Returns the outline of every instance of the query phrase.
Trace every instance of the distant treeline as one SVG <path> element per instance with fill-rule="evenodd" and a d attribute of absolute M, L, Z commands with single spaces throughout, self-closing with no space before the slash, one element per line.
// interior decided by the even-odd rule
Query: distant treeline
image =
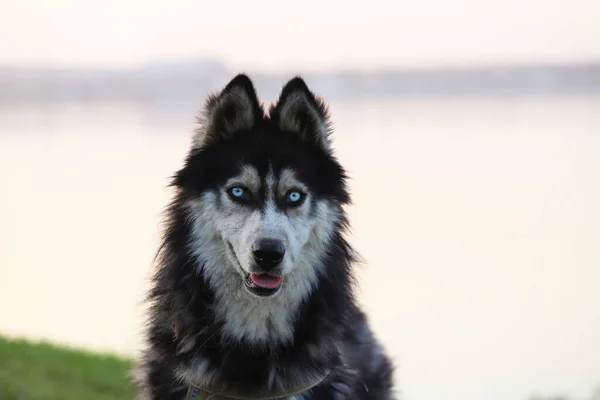
<path fill-rule="evenodd" d="M 548 395 L 544 396 L 533 396 L 528 399 L 529 400 L 574 400 L 574 398 L 570 396 L 564 395 Z M 591 395 L 580 400 L 600 400 L 600 385 L 596 387 L 596 388 L 592 393 Z"/>
<path fill-rule="evenodd" d="M 495 96 L 600 94 L 600 64 L 565 66 L 541 66 L 490 68 L 423 70 L 390 70 L 375 72 L 349 71 L 345 72 L 302 74 L 312 89 L 329 99 L 389 98 L 440 96 L 490 95 Z M 128 70 L 22 68 L 0 67 L 0 102 L 52 102 L 97 101 L 181 102 L 196 101 L 208 92 L 220 88 L 237 73 L 218 62 L 211 60 L 199 60 L 188 62 L 159 62 Z M 274 99 L 283 84 L 292 75 L 251 73 L 262 98 Z"/>

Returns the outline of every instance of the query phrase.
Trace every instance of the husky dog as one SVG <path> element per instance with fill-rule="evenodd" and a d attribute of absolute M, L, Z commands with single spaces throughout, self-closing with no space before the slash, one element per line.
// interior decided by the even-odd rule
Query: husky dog
<path fill-rule="evenodd" d="M 343 206 L 350 202 L 345 171 L 333 155 L 330 139 L 331 126 L 325 104 L 311 92 L 299 76 L 286 83 L 277 102 L 265 113 L 249 77 L 240 73 L 220 93 L 209 96 L 183 167 L 175 173 L 171 184 L 177 192 L 166 213 L 167 219 L 162 245 L 157 256 L 158 266 L 149 295 L 150 309 L 147 343 L 137 370 L 137 400 L 231 399 L 392 399 L 392 364 L 372 332 L 353 295 L 352 265 L 357 257 L 344 237 L 348 225 Z"/>

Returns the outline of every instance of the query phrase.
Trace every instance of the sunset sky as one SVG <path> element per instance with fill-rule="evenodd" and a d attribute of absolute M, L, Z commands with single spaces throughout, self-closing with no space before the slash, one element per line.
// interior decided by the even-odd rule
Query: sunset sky
<path fill-rule="evenodd" d="M 345 67 L 373 68 L 391 66 L 415 67 L 544 62 L 582 62 L 600 60 L 600 3 L 596 0 L 373 0 L 362 2 L 307 0 L 295 2 L 277 0 L 225 1 L 184 0 L 180 1 L 105 0 L 101 1 L 66 0 L 6 0 L 0 2 L 0 65 L 129 67 L 157 57 L 217 57 L 233 68 L 273 70 L 318 70 Z"/>

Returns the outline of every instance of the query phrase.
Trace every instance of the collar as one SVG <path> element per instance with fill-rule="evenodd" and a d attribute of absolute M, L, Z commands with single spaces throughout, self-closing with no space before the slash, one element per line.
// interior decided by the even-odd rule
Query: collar
<path fill-rule="evenodd" d="M 291 387 L 283 388 L 271 391 L 266 391 L 246 392 L 242 393 L 233 388 L 229 388 L 213 386 L 193 384 L 189 384 L 187 394 L 185 400 L 225 400 L 229 399 L 236 400 L 279 400 L 288 398 L 302 393 L 312 389 L 323 381 L 329 375 L 329 371 L 325 371 L 301 384 Z"/>

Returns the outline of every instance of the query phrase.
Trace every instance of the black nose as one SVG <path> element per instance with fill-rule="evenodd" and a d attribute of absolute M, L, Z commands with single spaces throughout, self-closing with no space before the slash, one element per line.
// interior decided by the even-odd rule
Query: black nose
<path fill-rule="evenodd" d="M 285 247 L 281 241 L 274 239 L 259 239 L 252 245 L 252 250 L 255 262 L 262 268 L 265 270 L 269 270 L 280 264 L 283 259 L 285 252 Z"/>

